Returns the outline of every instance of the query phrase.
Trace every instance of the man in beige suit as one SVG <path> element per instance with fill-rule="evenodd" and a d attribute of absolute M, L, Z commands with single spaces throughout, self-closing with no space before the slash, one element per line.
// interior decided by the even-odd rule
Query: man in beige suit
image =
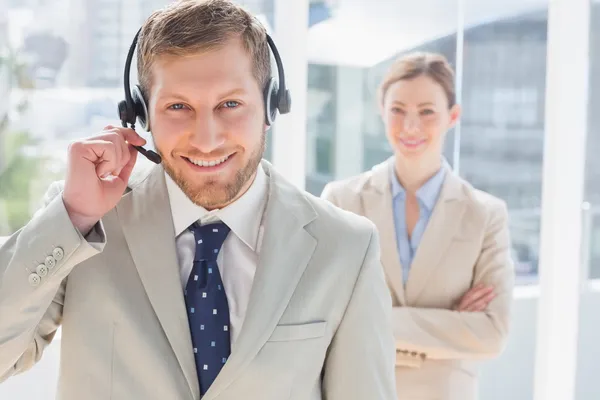
<path fill-rule="evenodd" d="M 270 80 L 269 52 L 264 28 L 244 10 L 226 0 L 178 2 L 150 16 L 139 36 L 138 71 L 141 88 L 132 119 L 150 127 L 161 162 L 134 184 L 130 179 L 138 150 L 157 162 L 157 157 L 142 148 L 146 142 L 131 129 L 107 127 L 100 135 L 73 143 L 68 152 L 68 172 L 64 182 L 50 186 L 42 209 L 0 248 L 0 381 L 30 368 L 39 360 L 60 326 L 62 331 L 58 400 L 103 399 L 188 399 L 333 400 L 394 399 L 394 343 L 390 316 L 391 302 L 380 261 L 379 241 L 372 222 L 341 210 L 292 186 L 262 159 L 266 128 L 274 120 L 270 100 L 285 109 Z M 127 103 L 121 107 L 123 122 L 132 123 Z"/>
<path fill-rule="evenodd" d="M 375 223 L 381 238 L 382 260 L 394 307 L 392 313 L 396 343 L 396 380 L 398 400 L 472 400 L 478 397 L 478 361 L 498 356 L 505 347 L 509 331 L 514 273 L 510 252 L 507 209 L 503 201 L 473 187 L 454 173 L 442 155 L 444 134 L 458 118 L 459 110 L 454 98 L 453 74 L 446 60 L 441 55 L 416 53 L 404 56 L 393 63 L 381 86 L 381 106 L 388 139 L 394 150 L 394 156 L 360 175 L 328 184 L 321 195 L 341 208 L 366 217 Z"/>

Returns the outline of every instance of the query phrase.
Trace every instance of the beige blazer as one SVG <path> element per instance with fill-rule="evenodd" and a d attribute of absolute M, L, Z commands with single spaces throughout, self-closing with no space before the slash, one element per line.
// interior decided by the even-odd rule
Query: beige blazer
<path fill-rule="evenodd" d="M 117 207 L 106 215 L 86 241 L 71 224 L 61 199 L 61 185 L 53 185 L 47 195 L 44 208 L 21 230 L 12 236 L 0 249 L 0 381 L 30 368 L 39 360 L 59 326 L 63 325 L 57 400 L 192 400 L 200 397 L 176 253 L 173 224 L 162 167 L 156 166 L 145 181 L 124 195 Z M 203 400 L 285 400 L 334 400 L 395 399 L 394 370 L 394 342 L 391 321 L 391 302 L 380 261 L 380 244 L 374 225 L 365 218 L 357 217 L 295 188 L 264 162 L 264 167 L 271 180 L 265 217 L 263 243 L 245 321 L 230 357 Z M 44 261 L 51 267 L 38 286 L 29 281 L 30 273 Z"/>
<path fill-rule="evenodd" d="M 437 203 L 415 256 L 406 284 L 403 284 L 402 268 L 396 246 L 390 179 L 392 157 L 370 171 L 349 179 L 328 184 L 325 188 L 322 196 L 342 208 L 367 217 L 375 223 L 380 233 L 382 248 L 382 261 L 393 302 L 393 318 L 396 343 L 396 376 L 398 400 L 468 400 L 477 398 L 477 360 L 495 357 L 502 352 L 508 335 L 514 276 L 514 266 L 511 260 L 506 206 L 502 201 L 476 189 L 451 172 L 447 174 Z M 450 309 L 468 289 L 480 282 L 494 286 L 497 295 L 485 312 L 455 312 Z"/>

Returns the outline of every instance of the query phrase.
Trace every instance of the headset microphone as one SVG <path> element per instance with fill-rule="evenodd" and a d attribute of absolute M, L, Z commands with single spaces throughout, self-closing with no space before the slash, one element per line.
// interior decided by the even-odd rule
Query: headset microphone
<path fill-rule="evenodd" d="M 125 100 L 120 101 L 118 105 L 119 117 L 123 127 L 127 127 L 129 123 L 131 129 L 135 130 L 135 122 L 139 122 L 141 127 L 146 131 L 150 131 L 150 123 L 146 100 L 139 85 L 135 85 L 131 90 L 130 83 L 130 72 L 133 56 L 141 29 L 141 27 L 136 34 L 130 47 L 126 60 L 124 72 L 124 80 Z M 291 96 L 289 91 L 286 87 L 283 65 L 280 55 L 271 37 L 267 33 L 266 37 L 267 43 L 273 54 L 277 68 L 278 80 L 272 77 L 267 82 L 263 90 L 265 117 L 265 122 L 268 126 L 272 125 L 276 117 L 277 113 L 284 114 L 289 113 L 291 109 Z M 140 146 L 132 146 L 139 152 L 151 161 L 157 164 L 161 163 L 161 156 L 152 150 L 147 150 Z"/>
<path fill-rule="evenodd" d="M 134 146 L 132 145 L 135 149 L 143 155 L 149 160 L 157 164 L 160 164 L 162 160 L 159 154 L 151 150 L 147 150 L 140 146 Z"/>

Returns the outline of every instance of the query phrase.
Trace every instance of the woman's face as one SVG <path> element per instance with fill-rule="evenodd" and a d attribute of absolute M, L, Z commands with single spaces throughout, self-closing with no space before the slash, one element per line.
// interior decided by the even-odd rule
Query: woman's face
<path fill-rule="evenodd" d="M 457 104 L 450 108 L 447 96 L 441 85 L 425 74 L 409 80 L 400 80 L 389 86 L 384 98 L 381 112 L 386 131 L 386 135 L 395 153 L 406 159 L 417 159 L 425 158 L 438 161 L 442 154 L 445 134 L 456 122 L 460 115 L 460 108 Z"/>

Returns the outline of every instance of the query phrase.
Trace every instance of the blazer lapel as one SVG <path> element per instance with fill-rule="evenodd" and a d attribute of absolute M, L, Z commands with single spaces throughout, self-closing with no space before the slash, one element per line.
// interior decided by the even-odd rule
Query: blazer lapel
<path fill-rule="evenodd" d="M 285 180 L 271 168 L 269 163 L 262 162 L 266 172 L 270 177 L 269 198 L 265 212 L 263 241 L 260 248 L 259 263 L 255 276 L 245 319 L 237 341 L 227 362 L 205 396 L 203 400 L 213 400 L 234 380 L 253 359 L 270 336 L 284 312 L 300 279 L 310 260 L 316 247 L 318 241 L 305 230 L 305 226 L 316 218 L 316 212 L 299 191 Z"/>
<path fill-rule="evenodd" d="M 433 272 L 442 264 L 442 259 L 460 226 L 465 209 L 465 202 L 461 201 L 462 195 L 460 180 L 452 171 L 448 170 L 438 201 L 435 207 L 417 250 L 410 269 L 406 287 L 406 295 L 408 304 L 414 304 L 422 293 Z"/>
<path fill-rule="evenodd" d="M 141 184 L 126 195 L 117 207 L 117 212 L 122 223 L 122 228 L 134 262 L 149 299 L 178 360 L 190 387 L 193 398 L 200 398 L 199 389 L 184 299 L 180 279 L 180 275 L 175 242 L 175 235 L 169 199 L 162 167 L 156 166 L 151 171 L 148 177 Z"/>
<path fill-rule="evenodd" d="M 395 230 L 391 189 L 390 186 L 390 165 L 393 161 L 392 157 L 385 162 L 373 167 L 372 183 L 371 187 L 365 189 L 362 193 L 364 205 L 365 216 L 375 224 L 379 233 L 381 245 L 381 260 L 388 279 L 388 283 L 397 298 L 400 305 L 405 305 L 405 298 L 402 269 L 400 259 L 397 248 L 397 242 Z"/>

